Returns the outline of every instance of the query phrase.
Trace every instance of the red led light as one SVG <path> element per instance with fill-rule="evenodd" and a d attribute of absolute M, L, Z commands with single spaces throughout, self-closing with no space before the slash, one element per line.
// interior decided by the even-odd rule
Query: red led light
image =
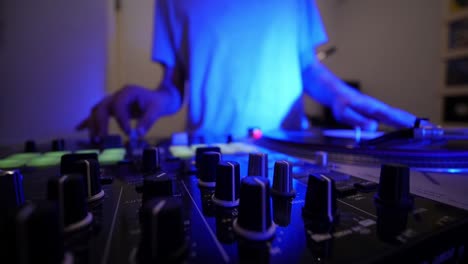
<path fill-rule="evenodd" d="M 261 130 L 256 128 L 257 129 L 253 129 L 252 132 L 252 137 L 255 139 L 260 139 L 263 135 L 263 134 Z"/>

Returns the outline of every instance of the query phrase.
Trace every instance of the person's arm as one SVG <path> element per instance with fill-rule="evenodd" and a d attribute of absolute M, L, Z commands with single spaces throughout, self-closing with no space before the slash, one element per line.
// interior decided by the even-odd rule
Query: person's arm
<path fill-rule="evenodd" d="M 320 103 L 331 108 L 336 119 L 341 122 L 354 126 L 358 126 L 367 130 L 375 130 L 380 122 L 397 128 L 404 127 L 411 127 L 416 119 L 414 115 L 400 109 L 394 108 L 376 99 L 361 93 L 349 86 L 337 77 L 322 64 L 319 61 L 315 60 L 304 69 L 302 75 L 305 92 Z"/>
<path fill-rule="evenodd" d="M 117 92 L 106 97 L 94 106 L 87 118 L 80 123 L 77 127 L 78 131 L 87 129 L 91 138 L 95 140 L 108 134 L 108 123 L 111 116 L 114 116 L 120 127 L 127 135 L 131 134 L 132 129 L 130 125 L 130 120 L 134 118 L 138 119 L 136 130 L 139 137 L 144 136 L 154 123 L 162 116 L 173 114 L 179 110 L 183 102 L 184 80 L 182 72 L 169 68 L 164 67 L 163 78 L 157 89 L 153 90 L 135 85 L 127 85 Z"/>

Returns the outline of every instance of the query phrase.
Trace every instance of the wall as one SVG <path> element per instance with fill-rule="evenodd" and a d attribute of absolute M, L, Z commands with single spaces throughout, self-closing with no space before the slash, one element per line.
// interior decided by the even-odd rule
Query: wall
<path fill-rule="evenodd" d="M 2 23 L 0 34 L 0 145 L 20 143 L 27 139 L 47 140 L 56 137 L 68 137 L 77 135 L 74 128 L 79 121 L 85 117 L 91 108 L 104 95 L 106 62 L 106 1 L 85 0 L 75 1 L 45 0 L 1 0 L 0 19 Z"/>
<path fill-rule="evenodd" d="M 136 2 L 133 0 L 120 0 L 121 7 L 119 11 L 112 14 L 113 24 L 117 26 L 110 36 L 110 53 L 109 76 L 107 84 L 107 91 L 110 93 L 120 89 L 126 84 L 136 84 L 151 89 L 157 87 L 162 78 L 162 67 L 151 60 L 151 52 L 153 37 L 154 11 L 154 6 L 155 0 L 139 0 Z M 184 130 L 186 115 L 186 107 L 183 107 L 177 114 L 162 118 L 156 122 L 147 135 L 152 138 L 161 137 L 169 137 L 172 133 Z M 110 125 L 110 129 L 111 133 L 122 133 L 115 120 L 111 120 Z"/>
<path fill-rule="evenodd" d="M 442 63 L 440 59 L 441 43 L 441 23 L 442 19 L 441 0 L 394 0 L 390 1 L 378 0 L 317 0 L 324 16 L 325 23 L 329 29 L 331 43 L 337 47 L 337 52 L 324 63 L 339 76 L 345 79 L 357 79 L 361 81 L 363 91 L 390 104 L 412 112 L 419 116 L 429 117 L 436 123 L 440 123 L 440 111 L 438 102 Z"/>
<path fill-rule="evenodd" d="M 47 0 L 2 0 L 0 10 L 0 144 L 19 143 L 28 138 L 47 139 L 59 136 L 64 137 L 75 136 L 74 126 L 87 114 L 92 106 L 104 95 L 106 64 L 107 60 L 106 39 L 115 37 L 119 30 L 114 25 L 115 20 L 109 16 L 112 1 L 97 1 L 93 0 L 71 1 Z M 339 51 L 325 62 L 333 71 L 344 79 L 361 79 L 363 91 L 389 103 L 438 122 L 440 117 L 437 101 L 440 78 L 440 24 L 442 20 L 439 0 L 317 0 L 332 43 Z M 124 30 L 131 38 L 150 37 L 150 34 L 141 34 L 152 30 L 152 0 L 145 9 L 149 16 L 142 15 L 137 9 L 124 19 L 136 23 L 135 16 L 148 27 L 143 30 L 135 31 L 131 25 Z M 158 70 L 152 71 L 151 66 L 145 67 L 151 72 L 139 71 L 131 66 L 125 69 L 112 69 L 132 82 L 142 82 L 140 76 L 153 76 L 143 85 L 153 86 L 160 78 Z M 183 113 L 174 119 L 168 119 L 153 128 L 152 134 L 167 134 L 175 130 L 180 130 L 183 119 Z M 126 63 L 136 60 L 150 64 L 149 47 L 134 46 L 130 43 L 123 43 L 129 50 L 145 50 L 140 57 L 127 56 L 118 59 Z M 309 101 L 306 109 L 313 113 L 319 112 L 321 108 Z M 118 89 L 119 81 L 108 80 L 110 91 Z M 151 43 L 148 38 L 138 43 Z M 110 67 L 117 61 L 111 61 Z"/>

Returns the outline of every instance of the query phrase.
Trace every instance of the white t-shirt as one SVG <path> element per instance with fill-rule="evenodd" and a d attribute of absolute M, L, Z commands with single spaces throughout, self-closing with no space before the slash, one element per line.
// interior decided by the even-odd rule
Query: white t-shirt
<path fill-rule="evenodd" d="M 219 135 L 245 135 L 248 128 L 257 127 L 265 131 L 282 128 L 289 129 L 299 129 L 304 127 L 301 71 L 315 59 L 314 47 L 328 40 L 314 0 L 156 0 L 154 44 L 152 59 L 170 67 L 180 67 L 186 75 L 188 83 L 188 131 Z"/>

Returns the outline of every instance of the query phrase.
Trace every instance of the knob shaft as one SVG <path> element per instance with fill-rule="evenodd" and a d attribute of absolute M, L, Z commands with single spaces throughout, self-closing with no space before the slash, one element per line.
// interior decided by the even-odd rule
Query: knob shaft
<path fill-rule="evenodd" d="M 147 175 L 158 172 L 160 169 L 160 156 L 159 149 L 155 147 L 150 147 L 152 148 L 148 148 L 144 149 L 142 157 L 142 172 L 146 175 Z"/>
<path fill-rule="evenodd" d="M 232 161 L 225 161 L 219 163 L 217 167 L 217 174 L 215 192 L 213 195 L 213 202 L 219 206 L 226 207 L 233 207 L 238 206 L 239 202 L 240 171 L 239 163 Z"/>
<path fill-rule="evenodd" d="M 38 263 L 38 261 L 42 263 L 60 264 L 65 263 L 72 263 L 72 256 L 64 251 L 64 245 L 62 231 L 60 227 L 58 210 L 56 202 L 44 201 L 39 203 L 30 203 L 21 208 L 16 217 L 16 249 L 17 263 Z"/>
<path fill-rule="evenodd" d="M 184 222 L 182 202 L 178 197 L 167 197 L 163 198 L 151 199 L 144 204 L 141 214 L 142 226 L 142 234 L 138 254 L 140 263 L 175 263 L 182 260 L 187 253 L 188 243 L 184 228 Z"/>
<path fill-rule="evenodd" d="M 217 166 L 221 159 L 221 153 L 215 152 L 209 151 L 211 152 L 205 152 L 201 155 L 200 162 L 198 166 L 198 171 L 199 185 L 203 187 L 215 187 L 216 183 L 217 171 Z"/>
<path fill-rule="evenodd" d="M 335 222 L 337 217 L 336 197 L 335 184 L 333 179 L 323 174 L 310 174 L 308 180 L 305 202 L 303 212 L 304 217 L 309 218 L 315 220 L 315 222 L 320 223 L 327 225 Z"/>
<path fill-rule="evenodd" d="M 297 194 L 293 188 L 292 179 L 292 164 L 285 160 L 275 161 L 274 169 L 273 182 L 272 190 L 271 191 L 272 195 L 288 197 L 293 197 Z"/>
<path fill-rule="evenodd" d="M 100 179 L 100 166 L 98 161 L 90 159 L 90 160 L 84 159 L 86 160 L 79 160 L 74 163 L 73 166 L 74 167 L 71 173 L 76 173 L 80 174 L 84 176 L 85 191 L 88 202 L 93 202 L 103 198 L 104 196 L 104 192 L 102 189 Z"/>
<path fill-rule="evenodd" d="M 316 165 L 323 167 L 326 167 L 328 164 L 328 153 L 324 151 L 317 151 L 315 154 Z"/>
<path fill-rule="evenodd" d="M 248 176 L 257 176 L 268 177 L 268 155 L 265 153 L 251 153 L 249 154 L 248 167 Z"/>
<path fill-rule="evenodd" d="M 238 218 L 233 222 L 234 231 L 240 236 L 246 239 L 259 241 L 271 239 L 275 233 L 275 226 L 272 221 L 271 216 L 269 181 L 267 178 L 259 176 L 252 176 L 250 177 L 246 177 L 241 181 L 240 194 L 239 213 Z"/>
<path fill-rule="evenodd" d="M 409 167 L 403 165 L 393 164 L 382 164 L 381 169 L 378 190 L 375 196 L 375 200 L 379 205 L 384 206 L 399 208 L 409 208 L 413 206 L 413 198 L 410 194 L 410 185 L 409 181 L 410 171 Z"/>
<path fill-rule="evenodd" d="M 175 181 L 173 177 L 166 173 L 162 172 L 156 175 L 145 177 L 143 183 L 143 203 L 153 198 L 162 197 L 169 197 L 175 195 Z"/>
<path fill-rule="evenodd" d="M 25 200 L 24 196 L 23 181 L 23 177 L 19 170 L 9 171 L 4 171 L 0 170 L 0 210 L 2 214 L 9 215 L 14 214 L 15 210 L 23 204 Z"/>
<path fill-rule="evenodd" d="M 54 201 L 58 201 L 59 208 L 60 222 L 65 232 L 72 232 L 89 226 L 92 222 L 93 216 L 88 212 L 88 208 L 85 191 L 85 185 L 83 176 L 80 174 L 66 174 L 61 177 L 50 179 L 48 183 L 48 199 Z"/>

